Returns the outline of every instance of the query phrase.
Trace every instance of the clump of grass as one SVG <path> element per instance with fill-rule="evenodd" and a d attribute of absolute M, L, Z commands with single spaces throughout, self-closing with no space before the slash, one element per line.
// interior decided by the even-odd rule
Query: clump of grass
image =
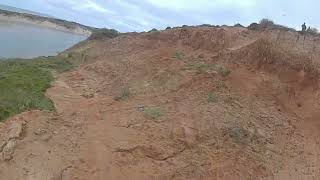
<path fill-rule="evenodd" d="M 216 103 L 218 101 L 218 97 L 217 97 L 216 93 L 212 92 L 209 92 L 207 98 L 207 102 L 210 103 Z"/>
<path fill-rule="evenodd" d="M 232 128 L 229 132 L 229 135 L 232 139 L 234 143 L 241 144 L 247 144 L 250 137 L 250 133 L 246 130 L 244 128 L 238 127 L 234 127 L 236 128 Z"/>
<path fill-rule="evenodd" d="M 43 110 L 53 110 L 55 109 L 52 101 L 45 96 L 45 91 L 49 88 L 51 83 L 54 79 L 51 71 L 59 72 L 66 71 L 73 67 L 73 65 L 70 58 L 65 58 L 58 56 L 56 57 L 50 57 L 46 58 L 44 57 L 28 60 L 15 59 L 11 60 L 0 61 L 0 121 L 5 119 L 9 117 L 22 112 L 36 109 Z"/>
<path fill-rule="evenodd" d="M 173 58 L 180 60 L 182 60 L 185 56 L 185 54 L 184 53 L 180 51 L 176 51 L 173 56 Z"/>
<path fill-rule="evenodd" d="M 226 77 L 230 75 L 231 71 L 227 68 L 223 66 L 219 67 L 218 71 L 219 73 L 222 77 Z"/>
<path fill-rule="evenodd" d="M 212 64 L 202 64 L 198 66 L 197 69 L 199 73 L 203 73 L 208 71 L 209 70 L 215 70 L 216 68 L 216 66 Z"/>
<path fill-rule="evenodd" d="M 122 89 L 119 95 L 115 97 L 114 98 L 115 101 L 119 101 L 124 100 L 130 97 L 131 93 L 130 88 L 126 87 L 127 88 Z"/>
<path fill-rule="evenodd" d="M 157 119 L 164 115 L 163 111 L 158 107 L 148 107 L 150 108 L 145 108 L 144 111 L 144 116 L 149 119 Z"/>

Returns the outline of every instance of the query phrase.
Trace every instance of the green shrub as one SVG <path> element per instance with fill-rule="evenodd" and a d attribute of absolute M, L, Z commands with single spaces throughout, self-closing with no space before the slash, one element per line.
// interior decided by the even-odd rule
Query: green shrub
<path fill-rule="evenodd" d="M 160 32 L 155 28 L 154 28 L 149 31 L 147 32 L 149 33 L 156 32 Z"/>
<path fill-rule="evenodd" d="M 269 19 L 265 18 L 263 19 L 261 19 L 259 23 L 260 27 L 262 28 L 266 28 L 271 27 L 275 25 L 273 21 Z"/>
<path fill-rule="evenodd" d="M 311 34 L 317 34 L 318 33 L 318 29 L 317 28 L 309 27 L 307 27 L 309 28 L 305 31 Z"/>
<path fill-rule="evenodd" d="M 184 53 L 180 51 L 176 51 L 173 56 L 173 58 L 180 60 L 182 60 L 185 56 L 185 54 Z"/>
<path fill-rule="evenodd" d="M 120 35 L 120 33 L 116 30 L 112 29 L 108 29 L 104 28 L 102 29 L 98 29 L 92 32 L 91 36 L 87 39 L 92 40 L 96 40 L 108 38 L 114 38 Z"/>
<path fill-rule="evenodd" d="M 202 64 L 197 67 L 198 73 L 203 73 L 208 71 L 209 70 L 215 70 L 216 68 L 216 66 L 212 64 Z"/>
<path fill-rule="evenodd" d="M 259 24 L 257 23 L 251 23 L 248 27 L 249 30 L 258 30 L 259 28 Z"/>
<path fill-rule="evenodd" d="M 157 107 L 149 107 L 145 109 L 144 110 L 144 116 L 149 119 L 157 119 L 161 117 L 162 115 L 163 117 L 163 113 L 161 109 Z"/>
<path fill-rule="evenodd" d="M 209 24 L 204 24 L 200 25 L 200 27 L 213 27 L 213 25 Z"/>
<path fill-rule="evenodd" d="M 239 27 L 243 28 L 244 26 L 242 24 L 238 23 L 233 26 L 235 27 Z"/>
<path fill-rule="evenodd" d="M 218 101 L 217 95 L 213 92 L 209 92 L 208 96 L 207 97 L 207 102 L 210 103 L 214 103 Z"/>
<path fill-rule="evenodd" d="M 125 99 L 129 98 L 131 94 L 130 90 L 131 89 L 127 87 L 123 89 L 122 89 L 119 95 L 115 97 L 114 98 L 115 101 L 125 100 Z"/>
<path fill-rule="evenodd" d="M 222 66 L 221 67 L 220 66 L 218 70 L 219 74 L 223 77 L 226 77 L 230 75 L 231 71 L 227 68 Z"/>
<path fill-rule="evenodd" d="M 237 127 L 230 129 L 229 134 L 229 135 L 232 139 L 234 143 L 241 144 L 247 144 L 249 140 L 250 136 L 250 133 L 245 129 L 241 127 Z"/>

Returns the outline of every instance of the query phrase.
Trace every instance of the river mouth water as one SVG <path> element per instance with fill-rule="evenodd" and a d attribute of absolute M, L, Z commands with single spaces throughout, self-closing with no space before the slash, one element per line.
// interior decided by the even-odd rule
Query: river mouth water
<path fill-rule="evenodd" d="M 13 22 L 0 20 L 0 58 L 34 58 L 40 56 L 52 56 L 56 55 L 61 52 L 86 39 L 87 36 L 65 32 L 57 30 L 29 24 L 17 22 Z"/>

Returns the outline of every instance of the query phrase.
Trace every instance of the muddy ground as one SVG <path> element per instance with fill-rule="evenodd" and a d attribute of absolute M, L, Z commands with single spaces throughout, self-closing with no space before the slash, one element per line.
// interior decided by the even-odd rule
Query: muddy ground
<path fill-rule="evenodd" d="M 229 28 L 198 27 L 194 28 L 179 28 L 158 32 L 122 35 L 113 39 L 87 41 L 65 53 L 80 52 L 86 55 L 81 66 L 56 76 L 56 80 L 47 92 L 47 96 L 54 102 L 58 112 L 31 111 L 23 113 L 11 118 L 0 125 L 1 142 L 0 180 L 91 180 L 120 179 L 165 179 L 256 180 L 317 180 L 320 176 L 320 130 L 320 96 L 318 71 L 319 56 L 315 53 L 319 47 L 319 39 L 312 36 L 297 39 L 299 33 L 276 31 L 259 32 L 240 28 Z"/>

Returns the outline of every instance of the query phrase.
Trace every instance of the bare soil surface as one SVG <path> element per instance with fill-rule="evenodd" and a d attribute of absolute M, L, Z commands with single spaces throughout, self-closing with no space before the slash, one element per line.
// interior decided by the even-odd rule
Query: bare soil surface
<path fill-rule="evenodd" d="M 304 41 L 297 39 L 299 33 L 273 31 L 263 32 L 252 31 L 242 28 L 220 28 L 199 27 L 174 29 L 159 32 L 122 35 L 114 39 L 89 41 L 66 52 L 82 52 L 87 55 L 80 67 L 68 72 L 58 75 L 54 84 L 47 92 L 47 96 L 55 103 L 57 113 L 36 111 L 26 112 L 11 118 L 0 125 L 0 150 L 1 154 L 0 169 L 0 180 L 75 180 L 136 179 L 187 179 L 238 180 L 258 179 L 265 180 L 317 180 L 320 176 L 320 95 L 318 70 L 319 56 L 315 52 L 320 46 L 319 39 L 308 35 Z"/>

